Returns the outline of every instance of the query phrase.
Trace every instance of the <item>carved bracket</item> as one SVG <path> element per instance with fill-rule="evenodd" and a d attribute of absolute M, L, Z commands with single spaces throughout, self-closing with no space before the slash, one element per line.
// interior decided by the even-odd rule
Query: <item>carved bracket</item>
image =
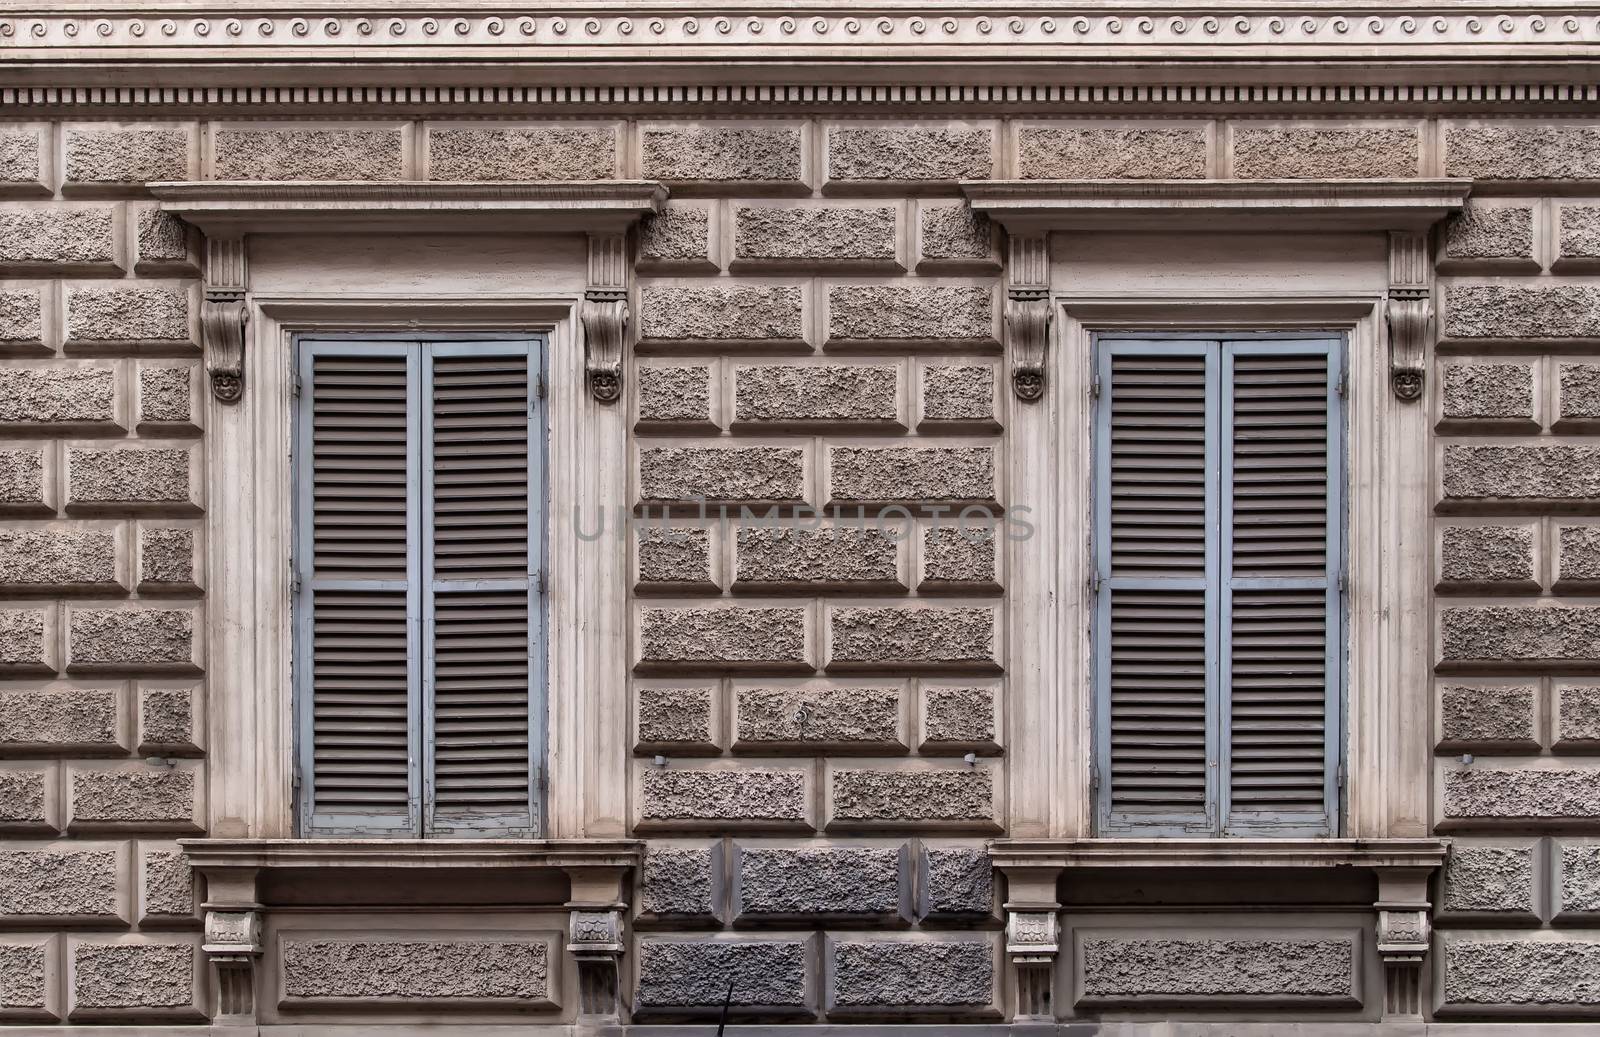
<path fill-rule="evenodd" d="M 585 368 L 590 391 L 597 401 L 605 403 L 615 402 L 621 397 L 623 356 L 630 316 L 627 285 L 630 269 L 628 261 L 626 235 L 621 233 L 589 235 L 589 275 L 580 317 L 585 337 Z"/>
<path fill-rule="evenodd" d="M 1013 389 L 1018 398 L 1030 402 L 1042 398 L 1046 382 L 1046 358 L 1052 314 L 1049 299 L 1048 236 L 1042 233 L 1035 235 L 1011 235 L 1008 240 L 1008 284 L 1005 317 L 1006 346 L 1010 359 Z"/>
<path fill-rule="evenodd" d="M 1015 971 L 1017 998 L 1015 1021 L 1054 1021 L 1052 980 L 1059 951 L 1059 921 L 1056 911 L 1025 911 L 1013 910 L 1008 912 L 1006 931 L 1006 953 Z"/>
<path fill-rule="evenodd" d="M 1384 967 L 1384 1018 L 1422 1019 L 1423 1010 L 1422 984 L 1424 963 L 1430 947 L 1431 928 L 1430 919 L 1431 906 L 1427 891 L 1430 869 L 1379 869 L 1379 898 L 1375 905 L 1377 913 L 1377 948 Z"/>
<path fill-rule="evenodd" d="M 216 1021 L 222 1024 L 252 1025 L 256 1022 L 255 985 L 256 964 L 262 952 L 262 930 L 259 912 L 252 910 L 208 910 L 205 917 L 203 951 L 209 959 L 217 982 L 218 998 Z"/>
<path fill-rule="evenodd" d="M 570 914 L 568 951 L 573 954 L 578 969 L 579 1003 L 579 1016 L 610 1021 L 620 1021 L 620 960 L 624 952 L 622 909 L 574 909 Z"/>
<path fill-rule="evenodd" d="M 1433 315 L 1428 240 L 1426 232 L 1390 232 L 1390 273 L 1387 306 L 1390 352 L 1390 372 L 1392 388 L 1397 398 L 1408 402 L 1418 400 L 1423 392 L 1425 364 Z"/>
<path fill-rule="evenodd" d="M 206 366 L 214 397 L 225 403 L 237 403 L 243 395 L 245 329 L 248 319 L 245 241 L 242 237 L 207 239 L 205 285 L 200 317 L 200 326 Z"/>

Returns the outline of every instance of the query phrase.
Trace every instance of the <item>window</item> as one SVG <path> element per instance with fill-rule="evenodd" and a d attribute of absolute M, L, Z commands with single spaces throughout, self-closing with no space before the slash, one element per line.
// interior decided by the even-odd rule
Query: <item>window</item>
<path fill-rule="evenodd" d="M 525 836 L 539 833 L 543 716 L 543 488 L 542 341 L 301 341 L 297 343 L 295 622 L 298 805 L 301 835 L 428 836 Z"/>
<path fill-rule="evenodd" d="M 1341 341 L 1261 338 L 1223 340 L 1099 338 L 1096 343 L 1095 548 L 1095 670 L 1097 819 L 1101 835 L 1327 836 L 1338 830 L 1343 651 L 1340 572 L 1342 563 Z"/>

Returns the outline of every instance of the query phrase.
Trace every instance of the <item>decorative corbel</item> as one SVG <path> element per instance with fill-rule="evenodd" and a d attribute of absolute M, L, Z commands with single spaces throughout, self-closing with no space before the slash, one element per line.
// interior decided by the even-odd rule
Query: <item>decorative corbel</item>
<path fill-rule="evenodd" d="M 243 237 L 207 238 L 204 296 L 201 309 L 201 332 L 206 366 L 214 396 L 224 403 L 237 403 L 242 395 L 245 326 L 248 320 L 245 241 Z"/>
<path fill-rule="evenodd" d="M 1057 867 L 1019 866 L 1001 866 L 1007 885 L 1005 951 L 1013 972 L 1016 1001 L 1013 1016 L 1014 1022 L 1053 1023 L 1055 1019 L 1053 982 L 1060 950 L 1059 903 L 1057 885 L 1061 869 Z"/>
<path fill-rule="evenodd" d="M 1043 396 L 1046 379 L 1046 353 L 1048 346 L 1050 324 L 1048 234 L 1008 235 L 1008 282 L 1005 315 L 1006 347 L 1010 356 L 1012 385 L 1017 397 L 1025 401 L 1037 401 Z"/>
<path fill-rule="evenodd" d="M 1425 231 L 1390 232 L 1390 271 L 1387 306 L 1390 352 L 1390 373 L 1392 388 L 1396 397 L 1407 402 L 1418 400 L 1423 392 L 1426 352 L 1433 314 L 1429 265 L 1428 235 Z"/>
<path fill-rule="evenodd" d="M 1378 952 L 1384 966 L 1384 1019 L 1421 1020 L 1423 967 L 1429 950 L 1431 929 L 1428 885 L 1431 868 L 1379 868 L 1379 896 L 1376 903 Z"/>
<path fill-rule="evenodd" d="M 621 960 L 626 951 L 624 935 L 624 917 L 630 867 L 603 867 L 568 868 L 571 898 L 566 905 L 570 911 L 567 949 L 573 956 L 577 969 L 579 996 L 579 1024 L 584 1031 L 624 1022 L 621 995 Z"/>
<path fill-rule="evenodd" d="M 590 390 L 597 402 L 609 403 L 618 400 L 621 394 L 623 353 L 629 319 L 627 280 L 629 268 L 625 233 L 608 233 L 589 235 L 589 275 L 580 317 L 585 337 L 585 367 Z"/>
<path fill-rule="evenodd" d="M 205 915 L 203 949 L 210 962 L 216 978 L 218 997 L 216 1023 L 226 1025 L 252 1025 L 256 1022 L 255 987 L 256 963 L 262 952 L 262 930 L 260 914 L 257 910 L 208 910 Z"/>

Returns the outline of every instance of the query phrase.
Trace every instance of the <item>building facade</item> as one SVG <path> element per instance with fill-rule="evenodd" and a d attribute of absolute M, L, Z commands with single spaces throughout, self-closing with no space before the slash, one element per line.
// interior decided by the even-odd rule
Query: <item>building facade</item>
<path fill-rule="evenodd" d="M 172 3 L 0 4 L 0 1021 L 19 1034 L 711 1033 L 1034 1034 L 1352 1035 L 1582 1032 L 1600 1012 L 1600 366 L 1600 13 L 1584 3 L 1037 3 L 591 3 L 515 11 L 483 4 Z"/>

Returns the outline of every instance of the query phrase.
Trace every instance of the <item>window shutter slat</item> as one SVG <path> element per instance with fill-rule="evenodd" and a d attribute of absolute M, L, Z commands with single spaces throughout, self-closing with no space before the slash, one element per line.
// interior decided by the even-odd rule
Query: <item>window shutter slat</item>
<path fill-rule="evenodd" d="M 1111 361 L 1110 465 L 1110 507 L 1111 571 L 1114 576 L 1204 576 L 1206 565 L 1206 362 L 1199 356 L 1116 356 Z"/>

